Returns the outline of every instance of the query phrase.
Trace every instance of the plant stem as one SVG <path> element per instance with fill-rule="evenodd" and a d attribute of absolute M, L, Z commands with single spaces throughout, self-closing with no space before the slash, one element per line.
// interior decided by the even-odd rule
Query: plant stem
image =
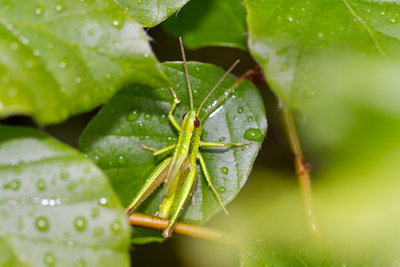
<path fill-rule="evenodd" d="M 309 229 L 314 236 L 321 236 L 321 235 L 315 214 L 315 211 L 313 203 L 311 186 L 310 173 L 311 168 L 310 164 L 306 163 L 304 160 L 303 154 L 297 133 L 291 110 L 279 99 L 279 105 L 281 112 L 286 133 L 289 143 L 292 152 L 294 157 L 294 163 L 299 181 L 302 194 L 306 217 L 308 222 Z"/>
<path fill-rule="evenodd" d="M 205 227 L 182 222 L 178 222 L 174 229 L 174 233 L 187 236 L 208 240 L 221 242 L 233 245 L 239 245 L 241 242 L 237 239 L 226 233 L 213 229 Z M 153 216 L 143 214 L 139 213 L 132 213 L 128 218 L 131 225 L 134 226 L 142 227 L 157 230 L 164 230 L 168 224 L 168 220 Z"/>

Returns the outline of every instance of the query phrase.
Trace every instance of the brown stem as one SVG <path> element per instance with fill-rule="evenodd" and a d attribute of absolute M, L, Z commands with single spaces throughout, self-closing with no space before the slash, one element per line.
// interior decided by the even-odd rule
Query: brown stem
<path fill-rule="evenodd" d="M 175 226 L 174 233 L 187 236 L 226 243 L 232 245 L 238 245 L 242 242 L 237 239 L 233 237 L 226 233 L 220 231 L 205 227 L 182 222 L 178 222 Z M 128 218 L 131 225 L 134 226 L 142 227 L 157 230 L 164 230 L 168 224 L 168 220 L 153 216 L 137 213 L 132 213 Z"/>
<path fill-rule="evenodd" d="M 304 207 L 309 228 L 312 234 L 316 236 L 320 236 L 321 235 L 317 220 L 313 203 L 311 186 L 310 175 L 311 165 L 305 162 L 294 122 L 291 111 L 280 99 L 279 104 L 287 137 L 288 139 L 291 150 L 294 156 L 294 162 L 302 194 Z"/>

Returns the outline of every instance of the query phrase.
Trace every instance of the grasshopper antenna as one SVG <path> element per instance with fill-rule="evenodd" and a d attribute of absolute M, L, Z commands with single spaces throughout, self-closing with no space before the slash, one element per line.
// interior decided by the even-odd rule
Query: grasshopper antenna
<path fill-rule="evenodd" d="M 199 111 L 200 113 L 202 107 L 208 99 L 217 88 L 231 71 L 233 70 L 240 61 L 238 58 L 232 65 L 225 73 L 217 83 L 211 90 L 208 94 L 204 99 L 200 105 L 196 113 L 199 114 Z"/>
<path fill-rule="evenodd" d="M 190 80 L 189 78 L 187 66 L 185 53 L 183 44 L 182 39 L 183 38 L 179 37 L 181 51 L 184 64 L 185 71 L 186 77 L 189 92 L 190 102 L 190 106 L 192 111 L 194 108 L 193 103 L 193 99 L 191 87 Z"/>

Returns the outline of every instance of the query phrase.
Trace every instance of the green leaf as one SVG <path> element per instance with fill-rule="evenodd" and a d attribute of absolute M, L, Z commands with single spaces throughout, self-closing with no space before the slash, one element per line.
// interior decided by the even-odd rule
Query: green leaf
<path fill-rule="evenodd" d="M 127 9 L 131 15 L 145 27 L 153 27 L 157 25 L 163 21 L 176 12 L 186 4 L 190 0 L 115 0 L 119 5 Z"/>
<path fill-rule="evenodd" d="M 151 152 L 141 149 L 142 144 L 152 147 L 161 148 L 174 144 L 178 137 L 177 132 L 168 120 L 168 113 L 174 100 L 168 88 L 151 89 L 141 86 L 132 86 L 118 93 L 109 103 L 104 106 L 96 117 L 91 121 L 80 139 L 80 147 L 83 152 L 88 154 L 109 176 L 115 189 L 120 196 L 124 204 L 128 205 L 161 158 L 155 159 Z M 267 125 L 263 103 L 257 90 L 250 82 L 244 80 L 227 101 L 202 122 L 203 128 L 202 141 L 239 142 L 246 141 L 245 136 L 254 141 L 252 145 L 243 147 L 217 148 L 201 148 L 201 152 L 206 162 L 214 187 L 219 191 L 224 204 L 229 203 L 238 193 L 246 181 L 266 131 Z M 194 205 L 188 203 L 181 217 L 184 221 L 201 224 L 208 220 L 220 210 L 219 206 L 214 196 L 200 172 L 194 193 Z M 195 108 L 199 104 L 224 73 L 221 69 L 209 64 L 189 62 L 188 67 L 193 90 Z M 178 97 L 182 100 L 174 114 L 180 124 L 183 115 L 190 109 L 184 69 L 182 62 L 164 63 L 164 70 L 173 83 Z M 151 195 L 141 206 L 140 211 L 154 215 L 157 210 L 162 198 L 162 187 L 156 193 Z M 222 95 L 236 80 L 229 75 L 204 106 L 207 107 Z"/>
<path fill-rule="evenodd" d="M 0 234 L 0 266 L 14 267 L 25 266 L 29 266 L 27 263 L 18 258 L 18 255 L 16 251 L 12 246 L 8 237 L 4 234 Z"/>
<path fill-rule="evenodd" d="M 301 106 L 308 97 L 319 93 L 314 83 L 315 71 L 322 66 L 316 62 L 319 58 L 334 55 L 372 55 L 380 57 L 393 57 L 398 54 L 399 46 L 399 23 L 400 6 L 397 2 L 387 1 L 339 0 L 310 1 L 306 0 L 294 1 L 285 0 L 277 2 L 270 0 L 245 0 L 248 8 L 249 48 L 252 54 L 261 66 L 269 83 L 275 92 L 288 104 L 292 107 Z"/>
<path fill-rule="evenodd" d="M 130 228 L 118 199 L 104 174 L 89 160 L 76 151 L 39 132 L 28 128 L 0 126 L 0 189 L 1 193 L 0 206 L 0 231 L 8 234 L 10 238 L 10 244 L 15 248 L 13 252 L 33 266 L 55 265 L 60 266 L 109 266 L 129 266 L 129 257 L 128 248 L 130 241 Z"/>
<path fill-rule="evenodd" d="M 184 42 L 186 47 L 193 49 L 206 46 L 223 46 L 234 47 L 246 50 L 247 46 L 246 12 L 241 0 L 195 0 L 188 3 L 176 16 L 172 17 L 163 24 L 169 32 L 176 36 L 182 36 Z"/>
<path fill-rule="evenodd" d="M 0 0 L 0 48 L 2 52 L 0 58 L 0 119 L 12 115 L 30 115 L 40 124 L 47 124 L 60 122 L 72 115 L 90 110 L 108 100 L 126 83 L 133 82 L 156 86 L 165 86 L 169 83 L 151 50 L 146 36 L 140 25 L 135 21 L 129 15 L 110 0 L 82 1 L 64 1 L 27 0 L 16 3 L 8 0 Z"/>

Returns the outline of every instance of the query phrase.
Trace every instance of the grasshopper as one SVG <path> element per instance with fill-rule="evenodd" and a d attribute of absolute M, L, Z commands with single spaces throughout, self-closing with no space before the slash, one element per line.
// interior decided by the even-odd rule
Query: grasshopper
<path fill-rule="evenodd" d="M 182 40 L 183 39 L 179 38 L 185 71 L 190 101 L 190 110 L 183 116 L 183 120 L 180 126 L 173 114 L 175 109 L 180 102 L 174 90 L 169 87 L 174 101 L 168 115 L 169 120 L 179 133 L 179 137 L 176 144 L 158 150 L 142 145 L 143 149 L 151 151 L 156 156 L 172 152 L 172 156 L 168 157 L 157 166 L 146 181 L 138 193 L 127 208 L 127 214 L 129 215 L 164 181 L 163 195 L 163 199 L 158 212 L 158 217 L 169 220 L 168 224 L 162 234 L 166 238 L 170 237 L 177 221 L 186 203 L 191 196 L 196 184 L 198 168 L 197 161 L 199 161 L 203 174 L 210 188 L 214 194 L 219 204 L 226 214 L 229 214 L 224 205 L 220 197 L 211 182 L 211 178 L 204 160 L 199 149 L 201 147 L 215 147 L 242 146 L 251 144 L 253 142 L 233 143 L 207 142 L 201 141 L 202 128 L 201 121 L 205 118 L 227 98 L 239 84 L 239 82 L 234 83 L 218 101 L 212 110 L 207 111 L 205 115 L 200 119 L 199 114 L 203 106 L 211 95 L 225 78 L 239 62 L 239 59 L 235 62 L 210 91 L 201 103 L 197 110 L 194 109 L 192 92 L 190 82 Z"/>

